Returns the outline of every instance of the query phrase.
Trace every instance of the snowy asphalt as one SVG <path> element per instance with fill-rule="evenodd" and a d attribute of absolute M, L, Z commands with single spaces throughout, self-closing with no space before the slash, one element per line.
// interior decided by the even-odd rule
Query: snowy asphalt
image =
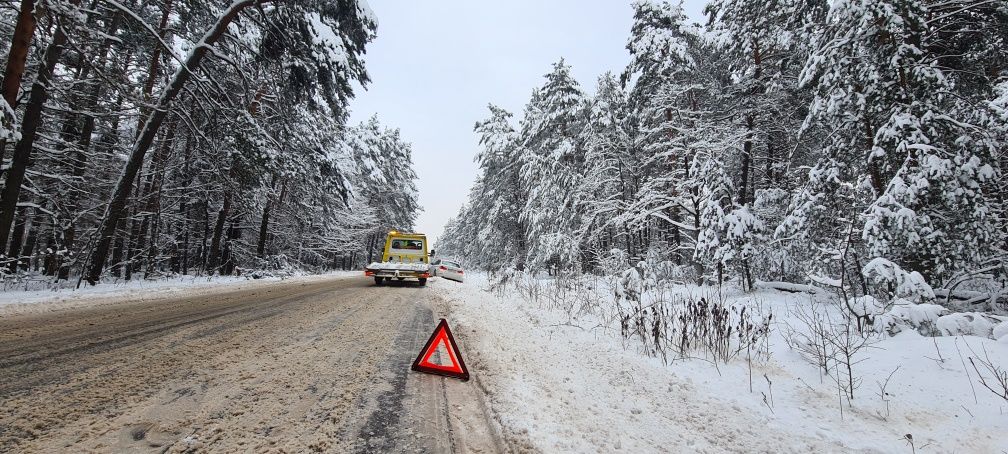
<path fill-rule="evenodd" d="M 498 435 L 489 420 L 478 386 L 409 371 L 409 365 L 447 307 L 430 289 L 409 285 L 375 287 L 369 279 L 344 277 L 315 282 L 286 282 L 246 289 L 0 317 L 0 434 L 0 452 L 421 452 L 502 451 Z"/>

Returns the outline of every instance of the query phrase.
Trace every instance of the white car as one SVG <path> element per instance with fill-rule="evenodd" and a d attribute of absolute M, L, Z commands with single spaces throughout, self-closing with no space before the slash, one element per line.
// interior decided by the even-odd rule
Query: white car
<path fill-rule="evenodd" d="M 447 260 L 437 259 L 432 261 L 431 266 L 431 274 L 434 276 L 438 276 L 459 282 L 464 282 L 464 271 L 461 265 L 456 262 Z"/>

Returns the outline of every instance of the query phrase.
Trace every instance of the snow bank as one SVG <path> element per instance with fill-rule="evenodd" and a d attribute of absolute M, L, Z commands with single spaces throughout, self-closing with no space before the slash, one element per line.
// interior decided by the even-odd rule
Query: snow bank
<path fill-rule="evenodd" d="M 996 320 L 989 317 L 981 313 L 953 313 L 937 318 L 936 326 L 944 335 L 949 336 L 967 335 L 985 337 L 992 337 L 993 330 Z"/>
<path fill-rule="evenodd" d="M 908 328 L 915 329 L 926 335 L 936 335 L 941 334 L 934 329 L 939 318 L 948 313 L 947 309 L 939 305 L 931 304 L 915 304 L 904 301 L 900 301 L 887 312 L 876 319 L 875 323 L 877 328 L 890 334 L 896 334 Z"/>
<path fill-rule="evenodd" d="M 744 360 L 716 366 L 698 359 L 667 363 L 641 353 L 638 341 L 622 339 L 618 329 L 595 317 L 552 310 L 507 292 L 500 297 L 484 292 L 486 278 L 474 272 L 465 285 L 436 279 L 431 288 L 447 300 L 452 309 L 449 319 L 461 339 L 461 348 L 477 385 L 486 388 L 492 410 L 511 442 L 530 445 L 544 452 L 907 452 L 904 434 L 911 434 L 918 448 L 927 444 L 929 452 L 1002 452 L 1008 448 L 1008 404 L 975 384 L 975 373 L 962 367 L 956 350 L 967 356 L 985 349 L 996 363 L 1008 365 L 1008 344 L 974 337 L 924 337 L 910 330 L 880 341 L 856 360 L 855 374 L 861 381 L 851 405 L 839 406 L 835 384 L 785 344 L 780 326 L 771 333 L 771 359 L 755 365 L 751 374 Z M 762 290 L 752 295 L 727 295 L 732 305 L 754 300 L 772 309 L 777 325 L 796 324 L 788 308 L 809 302 L 809 294 Z M 946 329 L 973 325 L 976 319 L 952 318 L 943 321 L 937 308 L 919 305 L 903 307 L 901 317 L 922 322 L 928 320 Z M 1008 331 L 999 323 L 997 332 Z"/>
<path fill-rule="evenodd" d="M 878 332 L 883 332 L 893 335 L 908 329 L 915 330 L 925 336 L 975 336 L 996 339 L 1000 338 L 995 331 L 995 326 L 1002 322 L 999 319 L 984 313 L 974 312 L 956 312 L 952 313 L 945 307 L 934 304 L 915 304 L 899 299 L 896 304 L 887 312 L 878 315 L 875 319 L 875 327 Z M 872 315 L 877 314 L 881 305 L 877 303 L 873 312 L 862 306 L 868 304 L 860 300 L 867 298 L 875 300 L 869 296 L 856 299 L 853 308 L 855 313 Z"/>
<path fill-rule="evenodd" d="M 103 283 L 93 286 L 84 285 L 79 289 L 68 289 L 25 291 L 0 291 L 0 316 L 34 312 L 48 312 L 95 305 L 115 304 L 130 301 L 139 301 L 174 296 L 188 296 L 204 294 L 222 290 L 236 290 L 283 281 L 306 282 L 340 276 L 359 276 L 361 271 L 339 272 L 318 275 L 302 275 L 287 277 L 266 277 L 259 279 L 248 277 L 221 276 L 207 277 L 186 276 L 148 281 L 139 279 L 121 283 Z"/>
<path fill-rule="evenodd" d="M 999 324 L 992 328 L 992 337 L 997 340 L 1004 342 L 1008 342 L 1008 320 L 999 323 Z"/>
<path fill-rule="evenodd" d="M 885 308 L 885 304 L 870 295 L 864 295 L 853 298 L 851 305 L 851 311 L 858 316 L 874 316 L 881 313 Z"/>

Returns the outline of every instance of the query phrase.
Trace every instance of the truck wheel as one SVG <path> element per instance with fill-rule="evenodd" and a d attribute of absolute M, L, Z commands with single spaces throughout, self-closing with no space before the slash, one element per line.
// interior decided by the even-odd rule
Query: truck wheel
<path fill-rule="evenodd" d="M 375 282 L 376 285 L 380 286 L 383 284 L 384 278 L 379 276 L 375 276 L 374 278 Z"/>
<path fill-rule="evenodd" d="M 418 279 L 420 287 L 421 286 L 426 286 L 427 280 L 426 278 L 420 278 Z"/>

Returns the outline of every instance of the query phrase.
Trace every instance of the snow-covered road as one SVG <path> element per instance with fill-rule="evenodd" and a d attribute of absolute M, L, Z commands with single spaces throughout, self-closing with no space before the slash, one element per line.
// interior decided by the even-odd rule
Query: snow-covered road
<path fill-rule="evenodd" d="M 186 296 L 151 297 L 108 304 L 71 305 L 57 310 L 0 314 L 0 442 L 0 452 L 248 452 L 499 451 L 498 438 L 488 422 L 477 386 L 409 371 L 409 365 L 447 307 L 430 290 L 413 286 L 375 287 L 370 280 L 354 277 L 327 277 L 204 291 Z"/>

